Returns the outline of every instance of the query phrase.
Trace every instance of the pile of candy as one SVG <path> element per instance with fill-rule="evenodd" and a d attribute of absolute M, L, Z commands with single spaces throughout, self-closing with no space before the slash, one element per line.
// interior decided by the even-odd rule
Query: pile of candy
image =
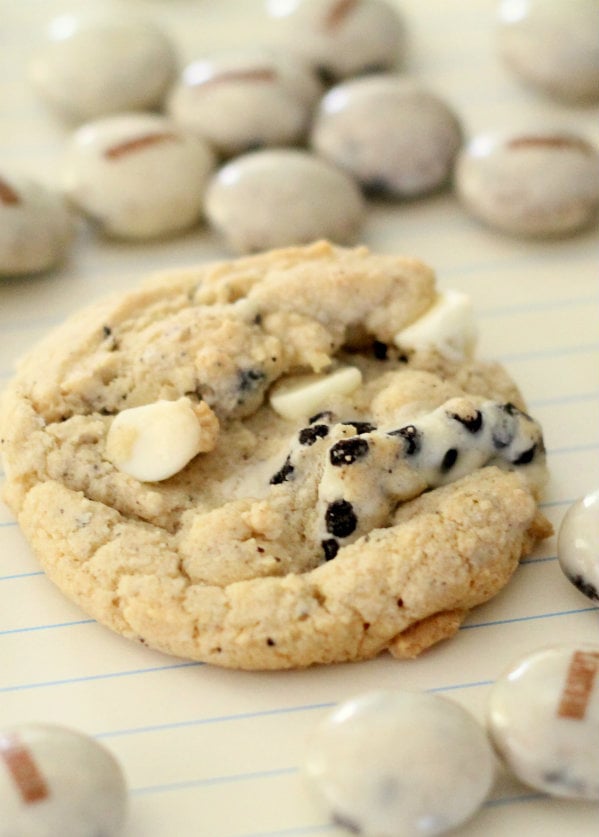
<path fill-rule="evenodd" d="M 599 152 L 587 139 L 565 132 L 508 133 L 464 139 L 459 117 L 447 103 L 404 72 L 407 32 L 397 10 L 382 0 L 268 0 L 263 10 L 273 23 L 271 44 L 197 58 L 177 76 L 177 50 L 165 33 L 149 21 L 121 12 L 55 19 L 29 70 L 31 81 L 50 107 L 67 122 L 80 125 L 69 139 L 59 195 L 6 172 L 0 174 L 0 275 L 18 275 L 49 269 L 61 260 L 73 235 L 73 210 L 87 217 L 107 236 L 141 240 L 175 235 L 193 227 L 205 217 L 234 251 L 249 252 L 325 238 L 348 244 L 357 238 L 370 197 L 402 200 L 419 198 L 452 183 L 464 209 L 481 221 L 508 234 L 543 237 L 572 234 L 594 222 L 599 206 Z M 599 99 L 598 5 L 581 0 L 546 3 L 505 0 L 499 4 L 498 51 L 504 60 L 524 81 L 565 102 L 584 103 Z"/>

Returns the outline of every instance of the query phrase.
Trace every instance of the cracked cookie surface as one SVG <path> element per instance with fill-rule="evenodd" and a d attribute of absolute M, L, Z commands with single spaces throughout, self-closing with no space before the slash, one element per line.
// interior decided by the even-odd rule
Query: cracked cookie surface
<path fill-rule="evenodd" d="M 445 356 L 433 347 L 403 351 L 400 333 L 428 312 L 438 299 L 433 272 L 419 261 L 318 244 L 149 277 L 139 288 L 98 303 L 69 320 L 24 358 L 2 401 L 0 419 L 7 499 L 50 578 L 92 616 L 119 633 L 175 655 L 246 669 L 285 668 L 369 658 L 387 649 L 397 657 L 411 657 L 456 631 L 469 609 L 491 597 L 506 584 L 520 561 L 551 528 L 536 507 L 545 476 L 543 438 L 513 382 L 497 364 Z M 181 470 L 160 482 L 143 482 L 117 468 L 107 454 L 107 440 L 116 416 L 129 409 L 182 398 L 210 420 L 210 443 Z M 272 408 L 271 397 L 279 381 L 310 373 L 322 376 L 348 366 L 359 370 L 359 384 L 350 392 L 328 392 L 317 414 L 285 418 Z"/>

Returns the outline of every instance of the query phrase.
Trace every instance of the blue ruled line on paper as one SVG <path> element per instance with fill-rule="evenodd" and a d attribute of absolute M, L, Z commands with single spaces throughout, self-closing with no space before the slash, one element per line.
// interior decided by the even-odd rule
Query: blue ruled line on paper
<path fill-rule="evenodd" d="M 64 686 L 88 682 L 136 676 L 170 670 L 195 667 L 201 667 L 205 664 L 198 662 L 193 661 L 160 666 L 141 669 L 137 669 L 118 672 L 111 672 L 103 674 L 89 675 L 50 681 L 45 681 L 7 686 L 0 687 L 0 693 L 12 692 L 46 688 L 58 686 Z"/>
<path fill-rule="evenodd" d="M 196 718 L 179 721 L 140 727 L 135 727 L 104 731 L 94 734 L 95 739 L 107 739 L 164 732 L 172 730 L 212 724 L 225 723 L 255 719 L 263 717 L 274 717 L 278 715 L 287 715 L 296 713 L 317 711 L 332 708 L 336 702 L 322 702 L 324 703 L 295 705 L 288 707 L 278 707 L 250 712 L 235 713 L 228 715 Z M 495 681 L 489 680 L 477 681 L 447 684 L 422 690 L 429 692 L 444 692 L 477 688 L 490 685 Z"/>
<path fill-rule="evenodd" d="M 330 708 L 335 705 L 333 701 L 324 703 L 299 705 L 288 707 L 277 707 L 269 709 L 225 715 L 190 719 L 183 721 L 160 724 L 141 727 L 135 727 L 101 732 L 94 735 L 95 739 L 115 738 L 141 734 L 145 734 L 212 724 L 225 723 L 254 719 L 264 717 L 273 717 L 279 715 L 287 715 L 295 713 L 316 711 Z"/>
<path fill-rule="evenodd" d="M 5 581 L 16 580 L 38 576 L 43 576 L 44 572 L 41 570 L 37 571 L 34 571 L 3 576 L 0 576 L 0 582 Z"/>
<path fill-rule="evenodd" d="M 490 621 L 486 622 L 466 624 L 461 626 L 459 630 L 465 630 L 492 626 L 513 623 L 574 615 L 595 611 L 599 614 L 599 606 L 590 606 L 590 607 L 545 613 Z"/>
<path fill-rule="evenodd" d="M 134 795 L 148 794 L 169 792 L 220 784 L 227 784 L 247 781 L 276 778 L 282 776 L 298 774 L 299 770 L 296 766 L 245 773 L 210 777 L 136 788 L 131 788 L 130 793 Z"/>
<path fill-rule="evenodd" d="M 14 634 L 40 631 L 65 628 L 88 624 L 92 624 L 96 621 L 92 619 L 84 619 L 69 622 L 45 624 L 32 626 L 0 630 L 0 636 Z"/>

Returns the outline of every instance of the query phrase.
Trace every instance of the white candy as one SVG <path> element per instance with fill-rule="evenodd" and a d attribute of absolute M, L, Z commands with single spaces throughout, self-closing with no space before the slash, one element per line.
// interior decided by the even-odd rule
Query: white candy
<path fill-rule="evenodd" d="M 568 235 L 588 225 L 595 219 L 599 206 L 599 153 L 590 143 L 575 135 L 564 132 L 541 132 L 530 134 L 484 134 L 474 138 L 458 157 L 455 173 L 456 192 L 467 210 L 475 217 L 492 227 L 510 234 L 536 237 Z"/>
<path fill-rule="evenodd" d="M 63 176 L 63 187 L 68 198 L 84 213 L 97 222 L 106 234 L 127 239 L 142 239 L 175 234 L 188 228 L 200 219 L 205 187 L 214 165 L 213 155 L 205 144 L 164 117 L 146 114 L 122 114 L 87 123 L 75 132 L 67 148 Z"/>
<path fill-rule="evenodd" d="M 74 227 L 73 218 L 62 196 L 37 183 L 20 176 L 10 176 L 0 175 L 0 275 L 18 275 L 43 271 L 54 266 L 64 257 L 72 238 Z"/>
<path fill-rule="evenodd" d="M 193 62 L 184 71 L 179 82 L 170 93 L 167 106 L 170 114 L 176 122 L 207 141 L 224 156 L 232 156 L 258 147 L 294 144 L 302 141 L 307 130 L 312 110 L 322 92 L 321 86 L 309 68 L 291 54 L 277 53 L 263 49 L 255 49 L 225 53 Z"/>
<path fill-rule="evenodd" d="M 463 360 L 472 355 L 477 334 L 472 303 L 467 295 L 457 291 L 449 290 L 444 293 L 440 293 L 432 307 L 421 317 L 396 335 L 395 344 L 402 349 L 421 350 L 433 347 L 450 359 Z"/>
<path fill-rule="evenodd" d="M 599 601 L 599 489 L 580 499 L 570 507 L 561 523 L 558 536 L 558 558 L 560 566 L 567 577 L 581 592 L 592 600 Z"/>
<path fill-rule="evenodd" d="M 339 705 L 317 728 L 309 745 L 306 761 L 306 773 L 328 807 L 334 821 L 356 833 L 381 837 L 412 837 L 440 834 L 460 824 L 474 814 L 489 793 L 494 777 L 494 757 L 484 731 L 469 714 L 456 703 L 436 695 L 397 690 L 368 693 Z"/>
<path fill-rule="evenodd" d="M 267 0 L 267 10 L 274 24 L 273 38 L 276 43 L 297 53 L 314 67 L 326 82 L 358 74 L 392 68 L 402 64 L 405 51 L 405 31 L 398 10 L 383 0 Z"/>
<path fill-rule="evenodd" d="M 168 37 L 152 23 L 125 13 L 114 12 L 80 16 L 66 15 L 54 20 L 50 26 L 47 41 L 31 62 L 30 71 L 31 81 L 41 95 L 60 115 L 74 121 L 84 121 L 120 111 L 151 109 L 159 105 L 176 72 L 174 49 Z"/>
<path fill-rule="evenodd" d="M 599 799 L 599 645 L 559 646 L 540 650 L 519 661 L 496 682 L 489 695 L 488 714 L 489 731 L 498 752 L 520 780 L 535 788 L 555 796 L 584 799 Z"/>
<path fill-rule="evenodd" d="M 141 481 L 160 481 L 168 478 L 179 472 L 199 453 L 209 450 L 214 446 L 215 432 L 206 432 L 188 398 L 184 397 L 174 401 L 160 400 L 154 403 L 125 410 L 115 416 L 109 430 L 106 443 L 106 457 L 121 471 Z"/>
<path fill-rule="evenodd" d="M 220 169 L 212 179 L 206 192 L 205 211 L 210 223 L 225 237 L 231 248 L 239 252 L 249 252 L 290 245 L 304 244 L 320 238 L 327 238 L 337 243 L 352 243 L 364 216 L 364 202 L 357 186 L 348 175 L 329 163 L 303 151 L 291 149 L 273 149 L 249 153 L 236 158 Z"/>
<path fill-rule="evenodd" d="M 361 385 L 362 375 L 359 369 L 355 367 L 342 367 L 328 374 L 313 374 L 296 376 L 283 380 L 272 388 L 269 399 L 271 407 L 281 416 L 288 419 L 297 419 L 309 417 L 327 402 L 332 396 L 350 394 Z"/>
<path fill-rule="evenodd" d="M 403 198 L 417 197 L 439 188 L 446 183 L 450 175 L 454 159 L 461 144 L 461 130 L 457 117 L 442 100 L 411 79 L 401 75 L 383 74 L 347 81 L 331 89 L 321 101 L 314 122 L 310 141 L 317 152 L 355 176 L 368 192 Z"/>
<path fill-rule="evenodd" d="M 91 738 L 68 728 L 47 724 L 27 724 L 0 732 L 0 837 L 111 837 L 120 833 L 126 815 L 127 791 L 123 774 L 117 762 L 109 752 Z"/>
<path fill-rule="evenodd" d="M 558 98 L 570 101 L 595 101 L 599 99 L 599 3 L 595 0 L 502 0 L 499 9 L 498 43 L 501 56 L 507 65 L 525 81 L 542 91 Z"/>

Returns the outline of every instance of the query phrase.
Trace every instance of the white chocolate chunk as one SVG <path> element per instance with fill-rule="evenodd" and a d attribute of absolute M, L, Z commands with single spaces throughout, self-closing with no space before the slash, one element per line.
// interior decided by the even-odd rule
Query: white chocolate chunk
<path fill-rule="evenodd" d="M 308 417 L 326 403 L 327 399 L 334 395 L 348 395 L 360 386 L 362 381 L 362 375 L 359 369 L 355 367 L 342 367 L 328 374 L 313 374 L 298 376 L 287 379 L 274 387 L 270 397 L 270 406 L 281 416 L 288 419 L 298 419 Z"/>
<path fill-rule="evenodd" d="M 216 418 L 208 406 L 202 403 L 195 409 L 188 398 L 183 397 L 175 401 L 160 400 L 154 403 L 125 410 L 117 415 L 111 425 L 106 442 L 106 457 L 121 471 L 141 481 L 147 482 L 167 479 L 183 469 L 198 453 L 210 450 L 214 447 L 218 431 L 218 424 Z"/>
<path fill-rule="evenodd" d="M 440 295 L 431 308 L 421 317 L 396 335 L 395 342 L 402 349 L 422 350 L 433 347 L 450 359 L 462 360 L 472 354 L 477 335 L 471 300 L 467 295 L 457 291 L 449 290 Z"/>

